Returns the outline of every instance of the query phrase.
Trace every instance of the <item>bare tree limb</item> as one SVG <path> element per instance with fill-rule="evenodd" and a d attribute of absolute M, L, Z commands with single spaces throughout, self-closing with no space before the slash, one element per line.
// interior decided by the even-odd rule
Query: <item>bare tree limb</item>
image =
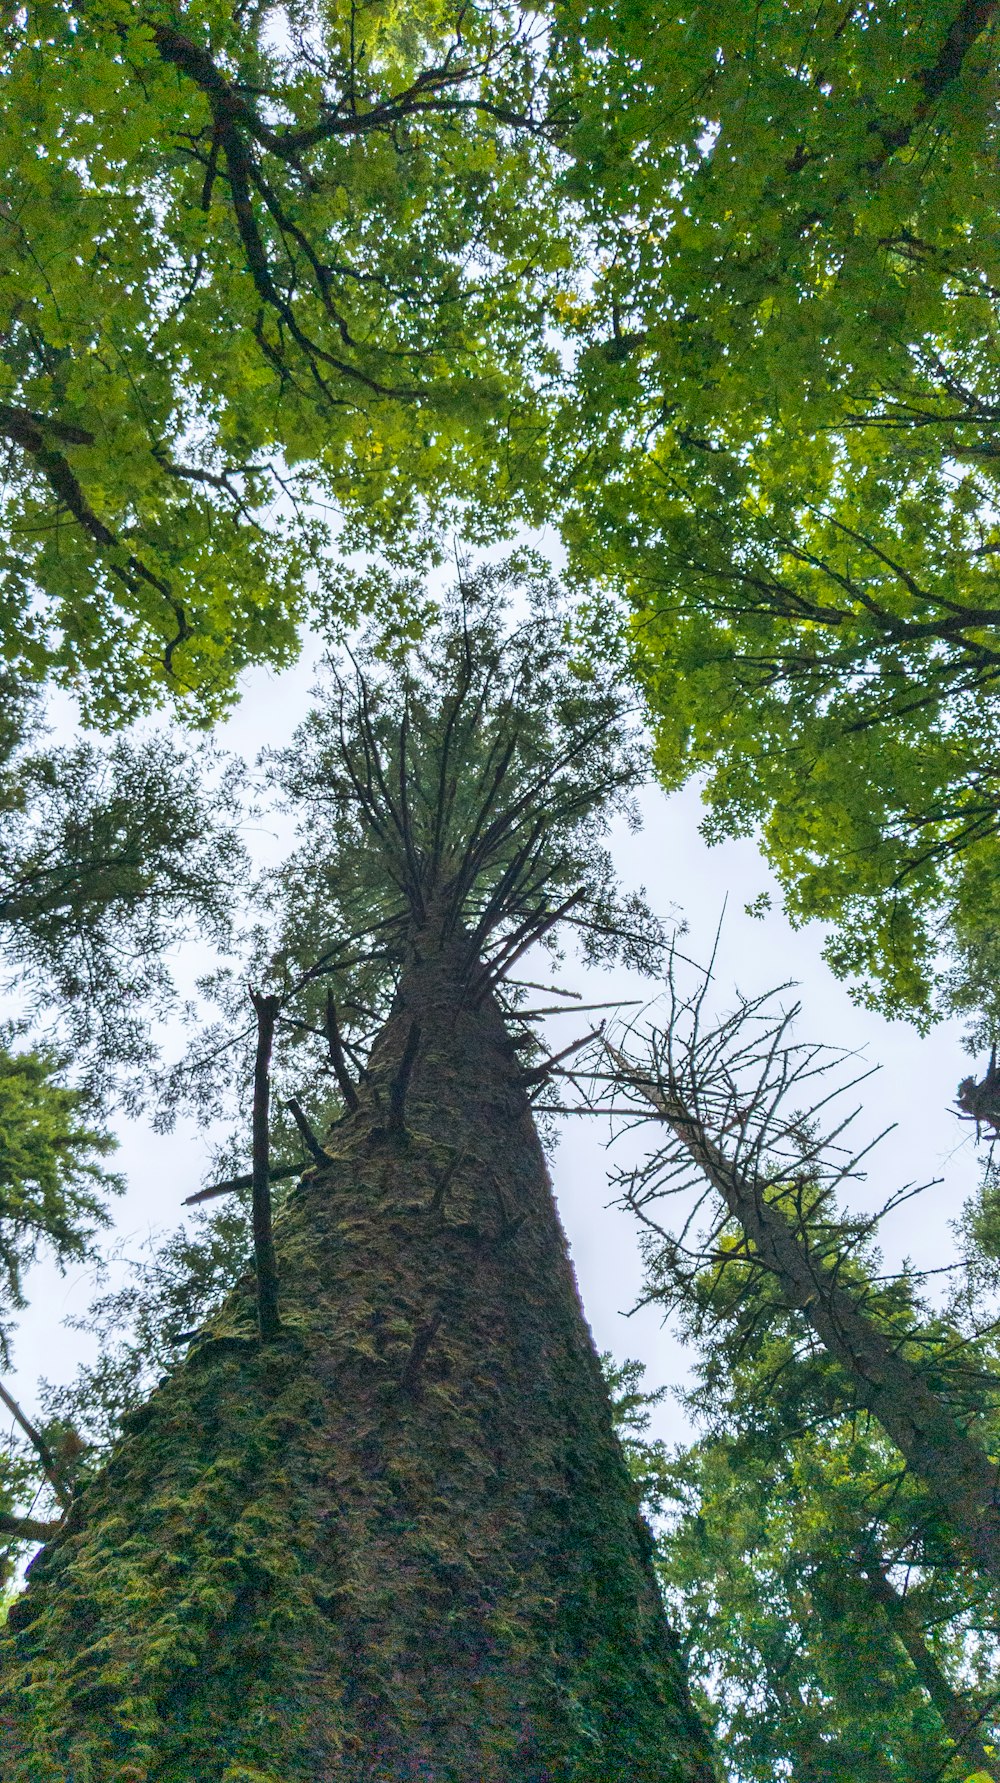
<path fill-rule="evenodd" d="M 205 1188 L 185 1198 L 182 1203 L 183 1206 L 195 1205 L 225 1194 L 253 1187 L 253 1173 L 249 1172 Z M 269 1171 L 269 1178 L 271 1182 L 301 1175 L 303 1167 L 300 1163 L 280 1167 Z"/>
<path fill-rule="evenodd" d="M 71 1494 L 64 1480 L 58 1463 L 42 1434 L 29 1419 L 17 1402 L 0 1381 L 0 1401 L 4 1404 L 28 1439 L 38 1455 L 45 1475 L 60 1504 L 65 1508 L 70 1504 Z"/>
<path fill-rule="evenodd" d="M 297 1127 L 308 1150 L 316 1163 L 322 1166 L 329 1162 L 329 1157 L 318 1140 L 313 1129 L 298 1100 L 294 1097 L 287 1100 L 286 1107 L 292 1115 Z"/>
<path fill-rule="evenodd" d="M 420 1024 L 414 1020 L 411 1024 L 398 1070 L 390 1086 L 389 1097 L 389 1126 L 398 1131 L 404 1127 L 405 1098 L 420 1043 L 422 1031 Z"/>
<path fill-rule="evenodd" d="M 257 1018 L 258 1033 L 255 1063 L 252 1126 L 253 1148 L 252 1188 L 253 1194 L 252 1219 L 257 1282 L 258 1323 L 262 1343 L 273 1340 L 280 1330 L 277 1267 L 272 1232 L 269 1160 L 270 1065 L 275 1023 L 281 1000 L 276 994 L 263 995 L 250 988 L 250 996 Z"/>

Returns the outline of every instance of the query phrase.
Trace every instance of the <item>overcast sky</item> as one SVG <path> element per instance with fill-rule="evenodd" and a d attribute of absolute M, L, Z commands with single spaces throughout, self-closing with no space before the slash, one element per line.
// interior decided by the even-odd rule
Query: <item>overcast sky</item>
<path fill-rule="evenodd" d="M 969 1069 L 956 1025 L 939 1026 L 929 1037 L 856 1008 L 822 960 L 823 931 L 816 925 L 795 933 L 780 912 L 780 897 L 764 918 L 747 917 L 743 906 L 774 885 L 752 842 L 738 841 L 709 848 L 697 833 L 701 807 L 695 786 L 667 799 L 651 786 L 642 799 L 645 827 L 636 835 L 616 825 L 611 848 L 624 885 L 644 885 L 654 908 L 667 921 L 683 916 L 689 926 L 684 951 L 707 962 L 725 901 L 727 906 L 715 968 L 718 1004 L 726 1007 L 735 987 L 749 995 L 793 979 L 803 1006 L 800 1037 L 862 1052 L 881 1073 L 863 1088 L 867 1108 L 858 1130 L 873 1133 L 894 1120 L 898 1127 L 870 1161 L 868 1182 L 857 1186 L 854 1205 L 875 1207 L 904 1182 L 944 1176 L 943 1184 L 899 1209 L 885 1231 L 885 1249 L 893 1262 L 908 1254 L 920 1268 L 944 1262 L 949 1248 L 948 1224 L 975 1183 L 978 1168 L 970 1128 L 948 1111 L 958 1079 Z M 607 1150 L 605 1124 L 595 1119 L 566 1119 L 553 1161 L 554 1182 L 587 1313 L 599 1348 L 646 1362 L 650 1387 L 683 1380 L 686 1358 L 653 1308 L 628 1318 L 642 1287 L 636 1228 L 631 1216 L 609 1207 L 608 1176 L 617 1152 Z M 151 1231 L 171 1229 L 183 1215 L 181 1203 L 204 1179 L 209 1140 L 188 1123 L 167 1138 L 153 1134 L 144 1122 L 121 1123 L 118 1166 L 128 1178 L 128 1192 L 116 1209 L 116 1230 L 135 1246 Z M 28 1281 L 31 1300 L 16 1341 L 17 1390 L 30 1406 L 36 1378 L 69 1379 L 88 1344 L 61 1323 L 68 1313 L 84 1310 L 94 1290 L 90 1272 L 76 1268 L 63 1277 L 43 1264 Z M 243 699 L 217 740 L 252 760 L 261 746 L 285 743 L 305 711 L 316 652 L 281 676 L 258 671 L 247 676 Z M 591 1000 L 650 995 L 651 986 L 626 974 L 590 971 L 569 956 L 557 980 Z M 658 1416 L 657 1433 L 672 1438 L 685 1434 L 680 1411 L 668 1402 Z M 559 1017 L 551 1023 L 554 1050 L 583 1030 L 582 1017 Z M 280 852 L 275 834 L 259 829 L 247 837 L 261 860 Z M 189 954 L 181 965 L 188 976 L 197 964 Z"/>

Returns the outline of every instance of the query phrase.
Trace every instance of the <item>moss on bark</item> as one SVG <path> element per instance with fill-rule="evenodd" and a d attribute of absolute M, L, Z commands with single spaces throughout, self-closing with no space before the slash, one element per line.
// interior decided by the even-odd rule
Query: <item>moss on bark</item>
<path fill-rule="evenodd" d="M 491 996 L 475 1006 L 455 961 L 440 955 L 411 968 L 373 1056 L 362 1108 L 332 1132 L 329 1164 L 305 1178 L 276 1227 L 283 1331 L 277 1343 L 260 1347 L 249 1280 L 131 1422 L 103 1473 L 76 1500 L 67 1528 L 38 1558 L 0 1646 L 0 1715 L 6 1727 L 6 1783 L 537 1783 L 697 1783 L 713 1773 L 650 1567 L 650 1542 L 625 1471 L 513 1050 Z M 414 1019 L 422 1028 L 401 1131 L 388 1118 L 390 1089 Z"/>

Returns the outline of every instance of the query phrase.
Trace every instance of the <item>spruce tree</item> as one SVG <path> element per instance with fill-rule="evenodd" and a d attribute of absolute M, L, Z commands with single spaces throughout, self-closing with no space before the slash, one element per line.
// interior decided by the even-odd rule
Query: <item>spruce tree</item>
<path fill-rule="evenodd" d="M 66 1522 L 35 1563 L 0 1650 L 0 1697 L 10 1782 L 314 1783 L 319 1779 L 501 1783 L 707 1783 L 714 1771 L 651 1568 L 651 1545 L 615 1434 L 600 1368 L 582 1312 L 530 1103 L 560 1065 L 521 1055 L 535 1045 L 510 977 L 528 949 L 572 922 L 595 950 L 647 943 L 640 912 L 616 901 L 599 832 L 644 771 L 620 692 L 597 672 L 576 673 L 559 608 L 535 575 L 531 618 L 511 626 L 499 574 L 465 587 L 416 648 L 369 648 L 350 671 L 332 669 L 328 692 L 275 772 L 303 815 L 302 846 L 272 889 L 283 931 L 242 1040 L 256 1050 L 253 1182 L 257 1259 L 126 1427 L 106 1465 L 79 1490 Z M 297 1098 L 314 1162 L 275 1213 L 272 1270 L 257 1215 L 269 1212 L 266 1091 L 294 1069 L 304 1102 L 335 1093 L 341 1110 L 320 1144 Z"/>

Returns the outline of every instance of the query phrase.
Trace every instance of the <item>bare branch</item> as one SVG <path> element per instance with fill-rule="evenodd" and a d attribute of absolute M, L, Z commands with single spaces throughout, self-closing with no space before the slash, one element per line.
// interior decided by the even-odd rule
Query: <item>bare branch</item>
<path fill-rule="evenodd" d="M 69 1505 L 71 1494 L 58 1463 L 42 1434 L 30 1420 L 17 1402 L 0 1381 L 0 1400 L 7 1408 L 35 1450 L 42 1465 L 43 1472 L 60 1504 L 65 1508 Z"/>

